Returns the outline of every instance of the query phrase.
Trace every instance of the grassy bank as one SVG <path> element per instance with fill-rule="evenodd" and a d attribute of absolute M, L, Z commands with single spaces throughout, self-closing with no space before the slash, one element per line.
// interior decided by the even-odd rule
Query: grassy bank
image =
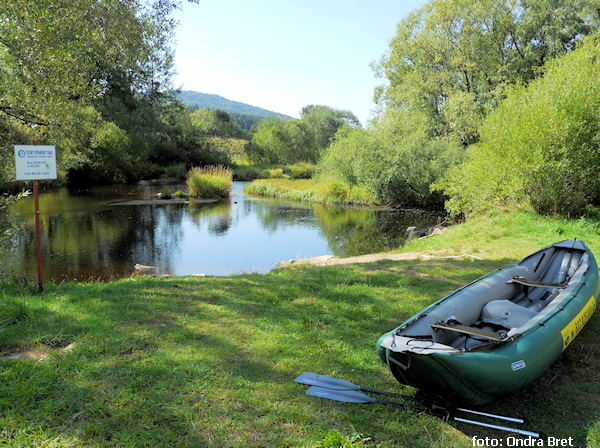
<path fill-rule="evenodd" d="M 301 162 L 291 165 L 261 165 L 251 164 L 246 162 L 238 161 L 233 168 L 235 180 L 246 181 L 250 181 L 258 179 L 272 179 L 276 178 L 295 179 L 309 179 L 314 175 L 315 166 L 311 163 Z"/>
<path fill-rule="evenodd" d="M 540 216 L 529 212 L 516 212 L 503 214 L 492 214 L 469 220 L 462 224 L 451 227 L 441 236 L 412 241 L 401 250 L 406 251 L 436 251 L 448 255 L 470 254 L 487 259 L 518 259 L 546 245 L 566 239 L 573 238 L 584 240 L 599 260 L 600 258 L 600 220 L 583 218 L 575 220 Z"/>
<path fill-rule="evenodd" d="M 48 285 L 44 296 L 18 286 L 5 286 L 0 294 L 0 442 L 15 446 L 118 446 L 297 447 L 336 446 L 335 439 L 356 440 L 352 446 L 410 447 L 473 447 L 472 436 L 500 438 L 502 433 L 381 406 L 334 403 L 304 395 L 305 388 L 292 381 L 300 372 L 311 371 L 342 377 L 362 385 L 412 394 L 414 390 L 400 386 L 377 358 L 374 345 L 378 337 L 418 310 L 459 286 L 548 243 L 571 237 L 583 238 L 600 255 L 600 242 L 594 221 L 558 221 L 521 214 L 479 218 L 428 239 L 410 242 L 403 251 L 423 250 L 437 256 L 470 253 L 486 260 L 435 259 L 322 268 L 300 267 L 277 270 L 265 275 L 193 278 L 136 278 L 101 284 L 74 284 Z M 531 387 L 486 406 L 485 411 L 530 417 L 531 428 L 559 438 L 573 437 L 573 446 L 600 447 L 600 391 L 598 374 L 600 319 L 595 315 L 562 357 Z"/>
<path fill-rule="evenodd" d="M 335 205 L 354 205 L 363 206 L 380 205 L 376 198 L 361 188 L 356 186 L 351 186 L 342 181 L 333 179 L 320 180 L 320 181 L 305 179 L 294 180 L 286 179 L 265 179 L 261 180 L 256 180 L 246 186 L 245 192 L 249 194 L 293 201 L 311 202 Z"/>

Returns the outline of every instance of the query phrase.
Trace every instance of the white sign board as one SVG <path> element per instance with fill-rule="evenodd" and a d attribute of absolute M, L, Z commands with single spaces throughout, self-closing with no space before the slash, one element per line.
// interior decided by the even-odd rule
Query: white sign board
<path fill-rule="evenodd" d="M 16 180 L 48 180 L 57 178 L 56 157 L 56 150 L 55 146 L 33 145 L 14 145 L 15 158 Z"/>

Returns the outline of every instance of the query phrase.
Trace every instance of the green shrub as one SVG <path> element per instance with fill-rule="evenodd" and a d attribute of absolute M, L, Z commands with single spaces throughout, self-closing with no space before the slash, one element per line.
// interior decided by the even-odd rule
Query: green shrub
<path fill-rule="evenodd" d="M 187 172 L 185 164 L 175 164 L 177 165 L 172 165 L 165 167 L 163 173 L 162 177 L 169 179 L 180 179 L 182 180 L 186 178 Z"/>
<path fill-rule="evenodd" d="M 319 203 L 338 205 L 381 205 L 375 197 L 359 186 L 352 186 L 338 179 L 331 178 L 323 178 L 319 181 L 304 179 L 293 180 L 289 179 L 272 179 L 256 180 L 247 185 L 244 191 L 249 194 L 260 196 L 272 197 L 284 200 Z"/>
<path fill-rule="evenodd" d="M 539 213 L 576 216 L 585 214 L 589 208 L 600 204 L 600 179 L 597 175 L 600 164 L 600 65 L 597 60 L 600 55 L 600 34 L 588 39 L 583 46 L 561 58 L 549 62 L 545 67 L 545 75 L 526 86 L 519 86 L 509 91 L 507 97 L 498 108 L 488 115 L 481 129 L 479 143 L 471 148 L 468 159 L 461 165 L 450 171 L 436 186 L 450 197 L 446 207 L 451 213 L 474 212 L 495 208 L 530 206 Z"/>
<path fill-rule="evenodd" d="M 162 199 L 172 199 L 173 197 L 173 192 L 170 186 L 164 186 L 161 190 L 159 197 Z"/>
<path fill-rule="evenodd" d="M 288 176 L 293 179 L 308 179 L 312 178 L 315 171 L 315 165 L 307 162 L 299 162 L 295 164 L 287 166 L 283 169 L 284 174 Z"/>
<path fill-rule="evenodd" d="M 325 188 L 326 196 L 335 202 L 339 202 L 347 199 L 349 195 L 350 191 L 350 187 L 347 183 L 337 179 L 330 179 L 326 184 Z"/>
<path fill-rule="evenodd" d="M 196 198 L 224 198 L 229 196 L 233 180 L 232 172 L 228 168 L 221 166 L 210 166 L 201 168 L 193 168 L 188 174 L 188 184 L 190 196 Z"/>
<path fill-rule="evenodd" d="M 431 191 L 430 186 L 452 166 L 460 160 L 461 154 L 457 145 L 444 139 L 431 138 L 428 118 L 421 113 L 412 111 L 396 112 L 387 112 L 369 129 L 355 128 L 344 128 L 336 134 L 336 139 L 325 153 L 317 167 L 317 178 L 333 176 L 353 186 L 358 186 L 384 203 L 418 206 L 440 206 L 444 203 L 441 195 Z"/>

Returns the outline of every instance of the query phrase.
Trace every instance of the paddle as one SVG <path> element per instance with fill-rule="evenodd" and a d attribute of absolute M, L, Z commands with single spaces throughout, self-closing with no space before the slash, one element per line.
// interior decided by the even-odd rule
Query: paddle
<path fill-rule="evenodd" d="M 414 401 L 421 401 L 413 397 L 361 386 L 355 384 L 349 381 L 320 374 L 309 372 L 304 372 L 293 381 L 303 384 L 336 390 L 354 390 L 367 392 Z"/>
<path fill-rule="evenodd" d="M 309 395 L 342 402 L 357 403 L 376 403 L 398 407 L 407 410 L 422 412 L 427 414 L 451 419 L 458 422 L 476 425 L 493 429 L 505 431 L 514 433 L 529 437 L 544 439 L 544 434 L 482 422 L 456 417 L 449 414 L 441 415 L 432 412 L 419 409 L 408 405 L 381 400 L 370 397 L 356 390 L 338 390 L 325 388 L 317 386 L 312 386 L 305 392 Z"/>
<path fill-rule="evenodd" d="M 403 395 L 362 386 L 357 385 L 349 381 L 324 375 L 308 372 L 304 372 L 295 379 L 295 382 L 302 384 L 340 391 L 347 390 L 351 390 L 369 392 L 377 394 L 419 402 L 415 397 Z M 498 415 L 461 408 L 455 408 L 459 411 L 472 414 L 521 424 L 526 423 L 526 419 Z"/>

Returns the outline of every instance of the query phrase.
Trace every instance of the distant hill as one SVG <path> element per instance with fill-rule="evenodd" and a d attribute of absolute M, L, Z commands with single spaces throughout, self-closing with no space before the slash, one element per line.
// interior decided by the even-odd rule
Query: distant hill
<path fill-rule="evenodd" d="M 188 107 L 196 106 L 200 108 L 213 109 L 219 109 L 229 113 L 248 115 L 253 115 L 261 117 L 265 117 L 274 115 L 286 119 L 291 119 L 292 117 L 247 104 L 227 99 L 218 95 L 201 93 L 194 91 L 184 91 L 179 92 L 178 97 L 181 102 Z"/>

